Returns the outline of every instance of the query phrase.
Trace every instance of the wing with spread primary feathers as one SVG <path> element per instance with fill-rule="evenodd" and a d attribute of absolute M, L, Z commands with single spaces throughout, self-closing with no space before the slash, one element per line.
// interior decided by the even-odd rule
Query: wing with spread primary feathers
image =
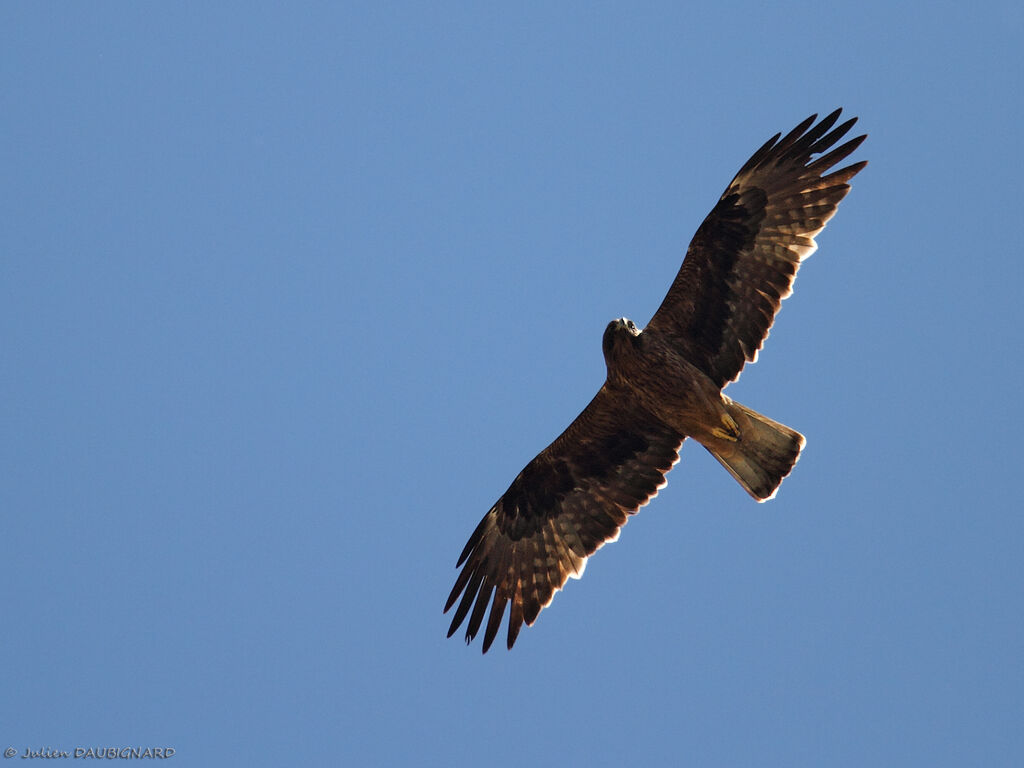
<path fill-rule="evenodd" d="M 615 540 L 627 517 L 652 498 L 665 483 L 665 475 L 677 461 L 683 436 L 655 421 L 628 401 L 603 387 L 588 406 L 558 438 L 527 465 L 475 529 L 458 561 L 461 571 L 445 605 L 445 613 L 458 602 L 448 634 L 449 638 L 469 615 L 466 638 L 468 644 L 478 633 L 490 602 L 490 611 L 484 634 L 483 651 L 487 651 L 498 632 L 506 606 L 510 605 L 507 646 L 511 649 L 524 621 L 530 626 L 570 576 L 581 577 L 587 558 L 606 542 Z"/>
<path fill-rule="evenodd" d="M 853 152 L 867 136 L 859 136 L 831 150 L 857 120 L 852 118 L 830 131 L 842 112 L 837 110 L 815 125 L 815 114 L 780 139 L 778 134 L 767 142 L 743 166 L 696 233 L 669 292 L 644 332 L 663 334 L 721 387 L 737 378 L 745 363 L 755 361 L 783 299 L 790 295 L 799 264 L 817 248 L 814 238 L 823 228 L 849 190 L 849 180 L 867 164 L 861 161 L 826 175 L 822 175 Z M 828 152 L 812 162 L 812 155 Z"/>

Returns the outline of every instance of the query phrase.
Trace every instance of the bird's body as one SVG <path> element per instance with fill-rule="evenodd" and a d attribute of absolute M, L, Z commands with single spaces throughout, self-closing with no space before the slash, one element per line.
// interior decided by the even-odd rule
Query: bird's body
<path fill-rule="evenodd" d="M 796 462 L 805 442 L 802 435 L 731 400 L 710 377 L 686 358 L 679 348 L 655 329 L 639 331 L 632 321 L 623 318 L 608 324 L 603 344 L 608 372 L 605 387 L 620 400 L 629 399 L 638 404 L 648 418 L 659 422 L 683 436 L 692 438 L 708 449 L 758 502 L 770 499 Z"/>
<path fill-rule="evenodd" d="M 683 435 L 692 437 L 703 443 L 720 440 L 722 436 L 710 432 L 726 425 L 727 405 L 721 390 L 710 378 L 682 356 L 678 350 L 659 335 L 638 330 L 632 322 L 624 318 L 610 323 L 606 331 L 604 347 L 607 370 L 605 386 L 623 398 L 631 398 L 653 417 Z"/>
<path fill-rule="evenodd" d="M 467 643 L 477 634 L 490 605 L 482 650 L 488 650 L 509 605 L 508 648 L 512 647 L 523 623 L 531 624 L 569 577 L 581 577 L 587 558 L 603 544 L 617 539 L 621 526 L 662 487 L 686 436 L 701 442 L 756 501 L 770 499 L 795 464 L 804 445 L 803 435 L 727 398 L 722 391 L 757 355 L 783 299 L 789 295 L 800 261 L 814 251 L 817 236 L 850 188 L 847 182 L 867 164 L 862 162 L 824 174 L 858 147 L 864 135 L 831 150 L 856 119 L 832 129 L 841 111 L 837 110 L 814 126 L 814 115 L 784 137 L 774 136 L 746 162 L 696 233 L 664 302 L 643 331 L 624 318 L 608 323 L 602 342 L 608 376 L 596 396 L 572 424 L 522 471 L 477 526 L 457 562 L 462 568 L 444 611 L 458 603 L 448 636 L 468 617 Z M 828 152 L 812 162 L 811 155 Z"/>

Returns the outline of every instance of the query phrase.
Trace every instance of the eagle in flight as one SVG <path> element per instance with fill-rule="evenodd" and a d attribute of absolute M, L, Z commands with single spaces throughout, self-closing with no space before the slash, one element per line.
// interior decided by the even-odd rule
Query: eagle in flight
<path fill-rule="evenodd" d="M 588 557 L 605 543 L 616 540 L 625 521 L 661 489 L 686 436 L 701 443 L 757 502 L 769 500 L 792 469 L 806 441 L 800 433 L 727 398 L 721 390 L 737 378 L 746 362 L 754 362 L 784 298 L 789 297 L 800 262 L 816 250 L 815 240 L 850 189 L 849 182 L 867 163 L 862 161 L 828 172 L 862 144 L 864 134 L 833 148 L 857 121 L 851 118 L 836 127 L 841 109 L 817 122 L 813 114 L 783 137 L 772 136 L 742 167 L 698 229 L 664 301 L 644 330 L 625 318 L 609 322 L 601 340 L 608 375 L 594 399 L 558 438 L 527 464 L 474 530 L 456 563 L 461 570 L 445 605 L 445 612 L 456 606 L 447 636 L 454 634 L 468 615 L 467 644 L 478 634 L 490 604 L 483 639 L 483 653 L 490 649 L 508 606 L 507 648 L 511 649 L 524 622 L 531 626 L 569 577 L 581 577 Z"/>

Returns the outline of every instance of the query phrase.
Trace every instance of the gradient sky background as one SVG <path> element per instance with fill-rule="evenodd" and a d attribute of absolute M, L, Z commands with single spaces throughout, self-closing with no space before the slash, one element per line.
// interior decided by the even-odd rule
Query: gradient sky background
<path fill-rule="evenodd" d="M 1024 14 L 1019 3 L 691 3 L 355 4 L 5 2 L 0 9 L 0 339 L 0 610 L 0 749 L 171 746 L 185 765 L 835 765 L 1024 765 L 1024 515 L 1021 508 L 1021 136 Z M 645 325 L 665 294 L 691 235 L 739 166 L 770 135 L 841 105 L 871 137 L 853 158 L 870 160 L 803 270 L 759 361 L 728 394 L 808 435 L 808 450 L 773 502 L 757 506 L 700 446 L 688 442 L 666 488 L 506 652 L 447 639 L 442 605 L 456 575 L 455 560 L 476 523 L 524 465 L 575 417 L 604 380 L 600 338 L 607 321 L 624 314 Z"/>

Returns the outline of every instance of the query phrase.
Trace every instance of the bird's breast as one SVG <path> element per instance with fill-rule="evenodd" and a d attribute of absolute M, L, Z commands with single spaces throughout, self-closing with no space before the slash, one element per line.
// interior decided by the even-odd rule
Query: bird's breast
<path fill-rule="evenodd" d="M 684 434 L 693 436 L 703 433 L 705 424 L 716 423 L 724 407 L 720 390 L 707 375 L 676 352 L 661 345 L 651 344 L 639 353 L 621 361 L 615 372 L 609 371 L 609 383 L 624 390 L 654 416 Z M 616 374 L 614 383 L 611 377 Z"/>

